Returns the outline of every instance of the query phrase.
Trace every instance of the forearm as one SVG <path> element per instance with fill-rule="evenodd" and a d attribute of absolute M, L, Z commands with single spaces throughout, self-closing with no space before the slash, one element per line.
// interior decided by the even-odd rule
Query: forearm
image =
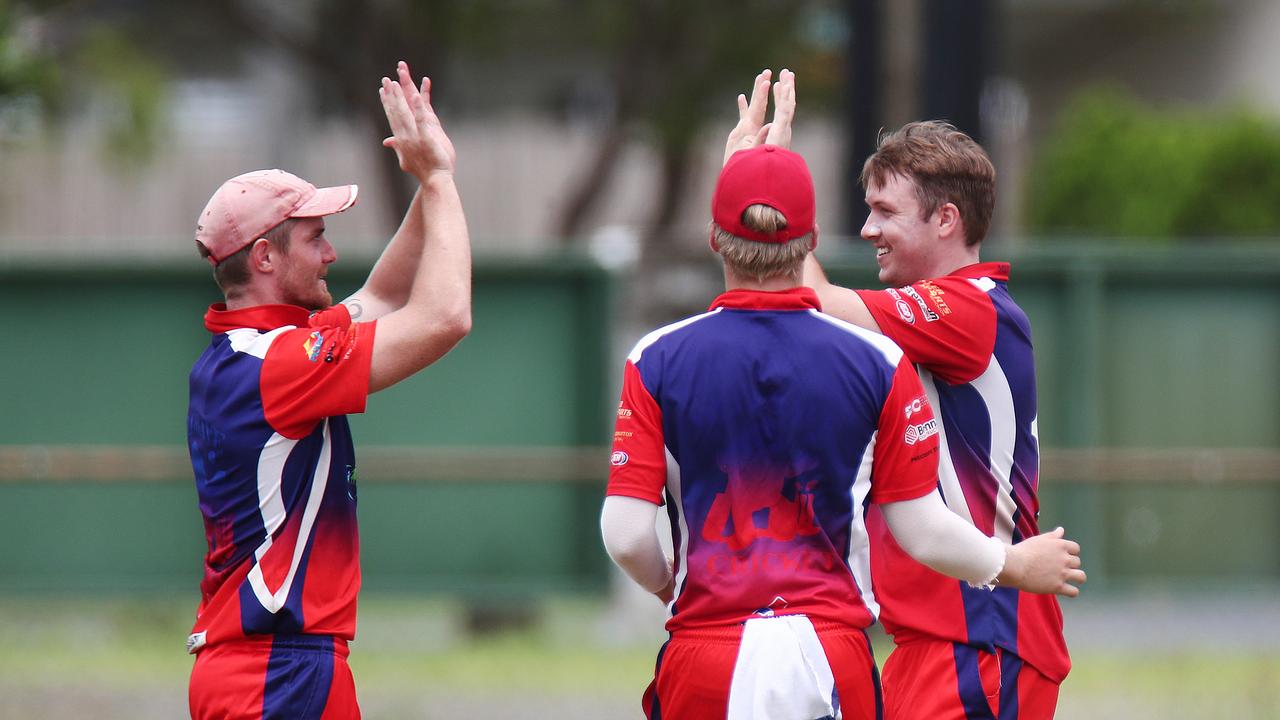
<path fill-rule="evenodd" d="M 888 526 L 898 543 L 912 558 L 936 571 L 967 582 L 974 586 L 990 586 L 1005 567 L 1006 547 L 1000 540 L 987 536 L 949 510 L 936 490 L 928 495 L 913 500 L 883 504 L 881 508 Z"/>
<path fill-rule="evenodd" d="M 431 323 L 460 323 L 469 327 L 471 310 L 471 256 L 469 236 L 460 198 L 451 173 L 436 173 L 429 176 L 423 183 L 417 201 L 420 212 L 418 221 L 424 229 L 424 239 L 406 302 Z"/>
<path fill-rule="evenodd" d="M 660 545 L 655 524 L 658 506 L 644 500 L 621 496 L 609 496 L 605 500 L 601 516 L 601 529 L 605 547 L 611 558 L 629 577 L 647 591 L 656 594 L 663 590 L 671 580 L 670 564 Z"/>
<path fill-rule="evenodd" d="M 423 190 L 420 185 L 413 198 L 412 202 L 399 227 L 374 266 L 365 284 L 351 299 L 361 303 L 363 317 L 355 317 L 356 309 L 352 307 L 353 317 L 357 320 L 373 320 L 378 316 L 402 307 L 408 300 L 413 285 L 413 281 L 421 262 L 426 236 L 423 202 Z"/>
<path fill-rule="evenodd" d="M 824 313 L 871 331 L 880 333 L 880 327 L 861 298 L 855 291 L 831 283 L 812 252 L 804 259 L 802 284 L 814 289 L 819 298 Z"/>

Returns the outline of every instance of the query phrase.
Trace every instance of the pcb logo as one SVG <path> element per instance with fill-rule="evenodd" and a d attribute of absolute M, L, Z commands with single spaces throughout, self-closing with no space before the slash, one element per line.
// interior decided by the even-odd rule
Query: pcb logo
<path fill-rule="evenodd" d="M 938 432 L 938 424 L 936 419 L 931 419 L 923 423 L 912 425 L 908 425 L 905 432 L 904 441 L 907 445 L 913 445 L 937 434 Z"/>
<path fill-rule="evenodd" d="M 612 466 L 623 466 L 627 464 L 629 460 L 629 455 L 623 451 L 619 450 L 613 452 L 611 456 L 610 462 Z"/>

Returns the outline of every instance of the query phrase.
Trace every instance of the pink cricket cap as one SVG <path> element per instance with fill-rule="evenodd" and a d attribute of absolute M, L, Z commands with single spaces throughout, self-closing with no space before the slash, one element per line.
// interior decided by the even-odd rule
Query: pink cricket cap
<path fill-rule="evenodd" d="M 813 182 L 804 158 L 800 155 L 775 145 L 762 145 L 733 154 L 720 173 L 712 199 L 712 218 L 718 226 L 732 235 L 760 242 L 783 243 L 813 232 L 815 225 L 815 195 Z M 746 209 L 753 204 L 763 204 L 778 210 L 786 219 L 786 226 L 777 232 L 767 233 L 752 230 L 743 224 L 742 217 Z"/>
<path fill-rule="evenodd" d="M 209 261 L 214 266 L 252 242 L 288 218 L 320 217 L 342 212 L 355 205 L 359 187 L 352 185 L 319 188 L 290 173 L 277 169 L 248 172 L 226 181 L 214 194 L 198 218 L 196 240 L 210 252 Z"/>

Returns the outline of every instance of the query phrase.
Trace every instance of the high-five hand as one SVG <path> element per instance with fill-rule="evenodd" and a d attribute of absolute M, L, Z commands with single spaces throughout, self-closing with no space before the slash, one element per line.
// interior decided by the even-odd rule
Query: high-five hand
<path fill-rule="evenodd" d="M 420 88 L 414 85 L 407 64 L 402 61 L 397 65 L 397 81 L 383 77 L 379 93 L 392 135 L 382 143 L 396 152 L 401 168 L 424 182 L 434 173 L 453 173 L 456 163 L 456 153 L 430 102 L 430 78 L 423 77 Z"/>

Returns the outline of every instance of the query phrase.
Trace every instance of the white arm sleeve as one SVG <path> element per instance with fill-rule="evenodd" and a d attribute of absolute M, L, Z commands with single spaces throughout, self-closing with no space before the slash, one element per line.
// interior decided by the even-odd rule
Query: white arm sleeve
<path fill-rule="evenodd" d="M 974 587 L 991 587 L 1004 566 L 1006 545 L 998 539 L 987 536 L 949 510 L 936 489 L 931 494 L 916 499 L 882 504 L 881 508 L 888 526 L 897 542 L 912 558 L 936 571 L 967 582 Z"/>
<path fill-rule="evenodd" d="M 671 565 L 660 545 L 656 528 L 656 519 L 659 506 L 645 500 L 622 496 L 607 496 L 604 503 L 601 518 L 601 528 L 605 548 L 612 560 L 646 591 L 656 593 L 664 588 L 671 579 Z"/>

